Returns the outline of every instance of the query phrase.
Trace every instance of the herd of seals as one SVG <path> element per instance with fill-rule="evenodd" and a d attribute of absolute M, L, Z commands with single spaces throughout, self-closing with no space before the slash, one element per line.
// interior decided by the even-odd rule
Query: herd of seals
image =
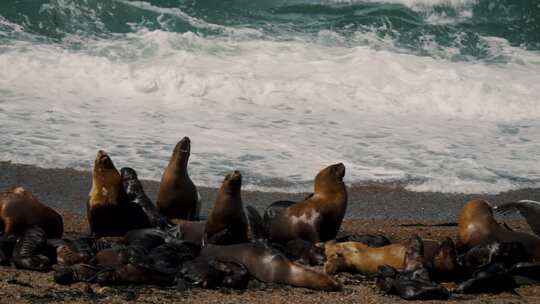
<path fill-rule="evenodd" d="M 280 201 L 270 204 L 262 215 L 252 206 L 244 206 L 241 196 L 242 174 L 236 170 L 225 176 L 210 214 L 206 220 L 200 218 L 200 197 L 187 169 L 191 146 L 190 138 L 184 137 L 175 147 L 169 163 L 164 172 L 155 206 L 146 194 L 135 170 L 131 168 L 117 170 L 110 156 L 104 151 L 98 151 L 93 165 L 92 184 L 87 203 L 88 235 L 78 239 L 62 239 L 64 229 L 61 215 L 41 202 L 27 190 L 18 185 L 0 194 L 0 264 L 38 271 L 54 271 L 54 280 L 59 284 L 86 282 L 105 285 L 146 284 L 175 287 L 184 290 L 192 287 L 246 289 L 251 279 L 325 291 L 340 291 L 344 287 L 333 275 L 344 271 L 362 274 L 376 282 L 376 286 L 385 294 L 394 294 L 408 300 L 449 299 L 454 293 L 506 292 L 522 284 L 540 284 L 540 236 L 540 203 L 525 200 L 494 207 L 484 200 L 477 199 L 467 202 L 460 212 L 456 239 L 430 240 L 413 235 L 406 241 L 392 243 L 383 235 L 349 235 L 337 237 L 347 208 L 347 188 L 344 183 L 345 167 L 341 162 L 322 169 L 315 177 L 313 193 L 300 202 Z M 507 213 L 518 210 L 527 220 L 535 234 L 513 231 L 495 221 L 494 212 Z M 454 281 L 458 287 L 450 291 L 439 283 Z"/>

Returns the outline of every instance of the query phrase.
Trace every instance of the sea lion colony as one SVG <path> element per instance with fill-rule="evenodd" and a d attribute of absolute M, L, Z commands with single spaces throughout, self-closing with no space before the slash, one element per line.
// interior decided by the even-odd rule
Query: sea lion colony
<path fill-rule="evenodd" d="M 509 290 L 523 284 L 538 284 L 540 280 L 540 238 L 535 235 L 509 230 L 495 221 L 494 212 L 520 211 L 537 234 L 540 203 L 529 201 L 512 202 L 495 208 L 484 200 L 473 200 L 465 204 L 459 216 L 456 242 L 449 238 L 442 240 L 423 240 L 414 234 L 406 242 L 392 243 L 383 235 L 352 235 L 336 238 L 347 207 L 347 191 L 343 181 L 345 166 L 340 163 L 323 168 L 315 177 L 313 194 L 299 202 L 283 201 L 272 203 L 262 215 L 250 205 L 244 206 L 241 197 L 242 174 L 236 170 L 225 177 L 207 221 L 199 221 L 200 203 L 196 188 L 186 172 L 191 145 L 187 136 L 176 145 L 170 162 L 163 175 L 156 207 L 144 192 L 135 170 L 128 168 L 117 170 L 109 155 L 103 151 L 98 151 L 93 168 L 92 184 L 87 204 L 89 235 L 76 240 L 62 239 L 63 227 L 62 216 L 43 204 L 26 189 L 15 187 L 0 193 L 0 220 L 3 230 L 0 240 L 0 264 L 38 271 L 54 271 L 54 280 L 59 284 L 86 282 L 104 285 L 147 284 L 172 287 L 184 290 L 192 287 L 245 289 L 252 279 L 325 291 L 341 291 L 343 285 L 331 275 L 343 271 L 361 273 L 374 280 L 383 294 L 394 294 L 408 300 L 447 299 L 458 293 L 491 293 Z M 456 290 L 448 290 L 438 283 L 451 280 L 457 283 Z M 120 237 L 116 242 L 103 236 Z M 323 266 L 321 271 L 311 266 Z"/>

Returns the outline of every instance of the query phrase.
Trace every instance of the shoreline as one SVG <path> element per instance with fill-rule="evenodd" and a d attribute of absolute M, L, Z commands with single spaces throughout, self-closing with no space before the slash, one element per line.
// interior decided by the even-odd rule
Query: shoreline
<path fill-rule="evenodd" d="M 430 192 L 415 192 L 407 190 L 395 184 L 368 183 L 360 185 L 355 185 L 348 187 L 348 205 L 346 219 L 370 219 L 374 220 L 397 219 L 404 220 L 449 222 L 456 221 L 461 206 L 467 201 L 473 198 L 483 198 L 496 205 L 513 200 L 527 199 L 540 200 L 540 188 L 531 188 L 507 191 L 496 194 L 473 194 Z M 80 171 L 68 168 L 60 169 L 47 169 L 31 165 L 15 164 L 8 161 L 0 161 L 0 191 L 16 186 L 23 186 L 36 195 L 41 201 L 50 206 L 61 211 L 81 215 L 85 214 L 87 196 L 91 186 L 91 172 Z M 280 200 L 291 200 L 295 201 L 303 199 L 308 193 L 269 192 L 242 190 L 243 205 L 251 205 L 261 211 L 273 202 Z M 202 199 L 201 215 L 207 215 L 215 199 L 218 188 L 197 186 Z M 143 180 L 143 185 L 148 196 L 155 202 L 160 183 L 156 181 Z"/>

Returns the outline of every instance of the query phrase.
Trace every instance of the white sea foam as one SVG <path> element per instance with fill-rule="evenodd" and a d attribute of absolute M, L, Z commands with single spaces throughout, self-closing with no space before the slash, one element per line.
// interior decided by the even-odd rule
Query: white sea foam
<path fill-rule="evenodd" d="M 226 172 L 237 169 L 244 173 L 246 188 L 288 191 L 309 190 L 316 171 L 329 164 L 343 161 L 347 167 L 346 182 L 351 183 L 367 180 L 410 180 L 410 189 L 443 191 L 494 192 L 525 186 L 540 186 L 540 168 L 537 164 L 540 107 L 540 55 L 522 50 L 494 40 L 509 59 L 503 65 L 448 61 L 378 50 L 365 46 L 350 47 L 314 42 L 200 37 L 191 33 L 183 34 L 142 30 L 123 39 L 94 41 L 83 50 L 71 51 L 59 46 L 16 43 L 0 47 L 0 159 L 49 167 L 72 167 L 89 170 L 97 149 L 107 149 L 118 166 L 132 166 L 142 178 L 159 179 L 175 143 L 186 134 L 192 138 L 191 176 L 198 185 L 218 185 Z M 329 33 L 322 33 L 322 38 L 338 39 Z"/>

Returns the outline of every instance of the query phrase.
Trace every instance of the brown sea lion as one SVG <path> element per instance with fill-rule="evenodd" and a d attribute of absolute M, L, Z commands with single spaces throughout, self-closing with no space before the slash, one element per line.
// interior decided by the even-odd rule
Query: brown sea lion
<path fill-rule="evenodd" d="M 540 238 L 534 235 L 522 232 L 510 231 L 499 225 L 495 220 L 493 214 L 492 207 L 487 201 L 476 199 L 468 202 L 462 209 L 459 216 L 457 247 L 459 251 L 465 251 L 477 245 L 498 241 L 499 242 L 518 242 L 524 245 L 531 259 L 536 261 L 540 261 Z"/>
<path fill-rule="evenodd" d="M 49 207 L 43 204 L 34 196 L 28 191 L 21 187 L 16 187 L 0 193 L 0 223 L 3 227 L 3 231 L 5 236 L 13 235 L 22 236 L 28 228 L 35 225 L 41 227 L 45 232 L 48 238 L 60 238 L 63 233 L 63 221 L 61 215 Z"/>
<path fill-rule="evenodd" d="M 341 163 L 327 167 L 318 173 L 315 179 L 314 186 L 314 194 L 304 201 L 296 203 L 287 208 L 282 212 L 276 215 L 270 224 L 270 239 L 275 242 L 282 243 L 298 238 L 313 242 L 322 242 L 334 239 L 338 232 L 345 214 L 347 205 L 347 191 L 343 179 L 345 172 L 345 166 Z"/>
<path fill-rule="evenodd" d="M 325 253 L 327 257 L 327 261 L 324 265 L 324 269 L 326 273 L 333 274 L 345 270 L 353 270 L 363 274 L 370 274 L 377 273 L 379 266 L 386 265 L 390 266 L 398 270 L 403 270 L 405 266 L 405 258 L 408 247 L 403 244 L 392 244 L 381 247 L 370 247 L 364 243 L 354 242 L 347 242 L 337 243 L 334 241 L 330 241 L 325 244 Z"/>
<path fill-rule="evenodd" d="M 245 266 L 251 275 L 263 282 L 286 284 L 298 287 L 310 288 L 315 290 L 338 291 L 342 289 L 341 284 L 328 275 L 290 261 L 284 255 L 277 251 L 271 249 L 260 243 L 243 243 L 245 244 L 225 245 L 208 245 L 203 248 L 201 252 L 201 256 L 212 257 L 228 260 L 235 261 Z"/>
<path fill-rule="evenodd" d="M 200 210 L 200 202 L 196 187 L 188 175 L 187 167 L 190 154 L 190 138 L 186 137 L 179 141 L 175 147 L 169 163 L 163 174 L 159 190 L 157 201 L 157 206 L 160 212 L 169 218 L 194 220 L 198 219 Z"/>
<path fill-rule="evenodd" d="M 378 271 L 378 267 L 382 265 L 388 265 L 399 270 L 403 270 L 405 265 L 405 255 L 407 251 L 407 246 L 402 244 L 393 244 L 381 247 L 370 247 L 365 244 L 356 242 L 349 242 L 337 243 L 334 241 L 330 241 L 325 244 L 325 252 L 327 260 L 324 266 L 325 272 L 333 274 L 341 270 L 354 270 L 363 274 L 375 273 Z"/>
<path fill-rule="evenodd" d="M 92 186 L 87 203 L 87 216 L 91 233 L 97 236 L 121 236 L 130 230 L 140 228 L 150 227 L 151 225 L 147 216 L 140 206 L 134 203 L 130 202 L 122 183 L 121 175 L 115 167 L 111 159 L 106 152 L 99 150 L 97 154 L 94 164 L 92 180 Z"/>
<path fill-rule="evenodd" d="M 214 205 L 207 220 L 205 228 L 205 237 L 210 239 L 213 235 L 226 229 L 231 235 L 230 244 L 247 242 L 248 238 L 248 226 L 247 219 L 245 214 L 241 197 L 241 190 L 242 176 L 238 170 L 226 176 L 219 191 Z"/>

